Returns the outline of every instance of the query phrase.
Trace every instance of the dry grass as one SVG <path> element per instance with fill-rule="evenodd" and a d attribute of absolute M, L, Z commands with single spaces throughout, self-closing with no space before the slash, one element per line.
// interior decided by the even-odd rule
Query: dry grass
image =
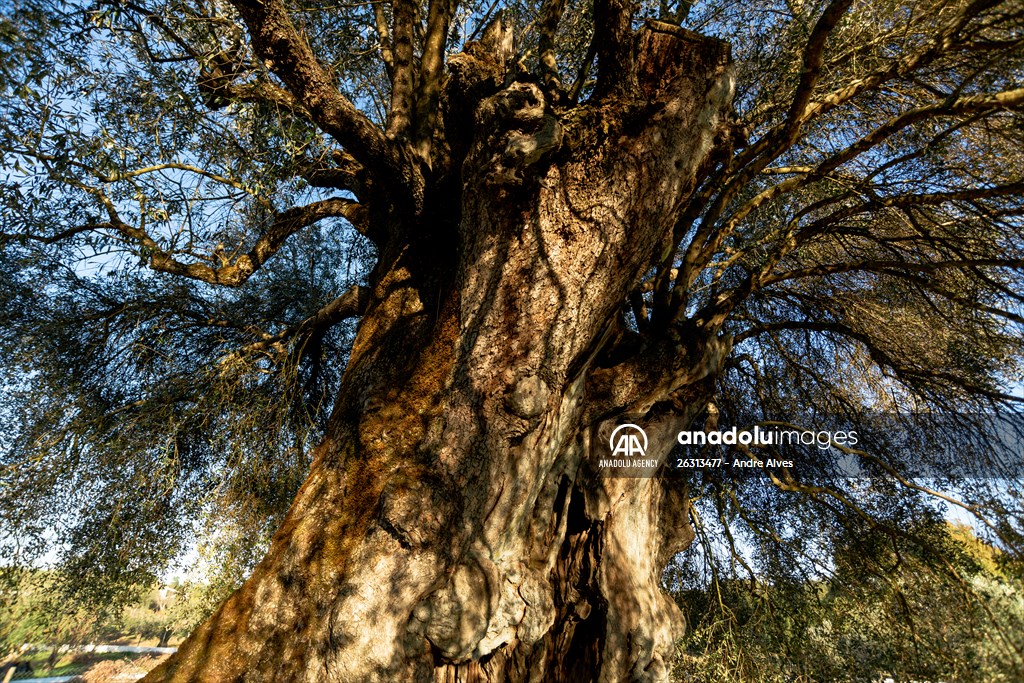
<path fill-rule="evenodd" d="M 141 674 L 145 674 L 163 661 L 168 655 L 161 656 L 146 656 L 132 660 L 127 659 L 102 661 L 95 664 L 80 677 L 84 683 L 113 683 L 119 681 L 130 681 L 137 680 Z"/>

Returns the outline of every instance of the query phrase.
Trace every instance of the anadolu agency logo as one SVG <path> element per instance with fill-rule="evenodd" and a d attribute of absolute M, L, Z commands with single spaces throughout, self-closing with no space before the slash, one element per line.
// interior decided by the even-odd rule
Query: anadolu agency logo
<path fill-rule="evenodd" d="M 658 466 L 658 461 L 653 459 L 645 459 L 649 443 L 647 435 L 639 425 L 627 423 L 618 426 L 613 430 L 609 438 L 610 459 L 601 458 L 598 465 L 603 468 L 649 468 Z"/>
<path fill-rule="evenodd" d="M 636 424 L 627 423 L 619 426 L 614 429 L 609 439 L 609 444 L 612 456 L 639 457 L 645 457 L 648 446 L 648 439 L 644 430 Z"/>

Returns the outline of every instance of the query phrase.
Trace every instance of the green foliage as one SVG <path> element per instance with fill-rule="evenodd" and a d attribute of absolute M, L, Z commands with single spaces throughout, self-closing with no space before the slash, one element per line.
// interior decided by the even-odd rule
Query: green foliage
<path fill-rule="evenodd" d="M 920 524 L 913 535 L 898 540 L 878 531 L 846 540 L 833 557 L 829 573 L 812 581 L 777 580 L 760 581 L 717 575 L 707 585 L 678 591 L 677 596 L 688 615 L 690 631 L 681 645 L 683 652 L 677 672 L 680 681 L 715 681 L 873 681 L 892 676 L 895 680 L 941 680 L 960 683 L 1007 682 L 1019 680 L 1024 670 L 1024 586 L 1019 577 L 1020 564 L 974 536 L 969 529 L 934 522 Z"/>
<path fill-rule="evenodd" d="M 135 585 L 148 583 L 196 540 L 194 532 L 203 519 L 232 519 L 240 539 L 266 538 L 303 479 L 312 445 L 319 441 L 332 392 L 346 360 L 352 327 L 343 325 L 256 348 L 281 329 L 299 323 L 364 276 L 373 249 L 345 223 L 334 217 L 294 237 L 257 276 L 233 291 L 153 273 L 146 268 L 159 248 L 190 257 L 229 244 L 222 258 L 238 256 L 277 211 L 323 195 L 290 173 L 302 154 L 316 155 L 321 142 L 309 125 L 264 106 L 243 107 L 226 117 L 204 105 L 204 86 L 180 67 L 175 51 L 150 44 L 155 27 L 113 3 L 28 2 L 5 6 L 0 19 L 0 130 L 2 222 L 0 232 L 0 371 L 5 429 L 0 457 L 0 559 L 25 564 L 53 548 L 83 598 L 98 606 L 127 595 Z M 106 187 L 123 220 L 143 222 L 156 243 L 135 245 L 106 230 L 76 232 L 75 226 L 110 218 L 89 187 Z M 190 21 L 188 12 L 169 24 L 208 64 L 222 47 L 216 31 Z M 323 34 L 328 45 L 351 45 L 356 36 L 343 20 Z M 133 168 L 172 165 L 112 186 L 96 182 Z M 71 240 L 54 243 L 11 237 L 19 233 L 44 238 L 67 234 Z"/>
<path fill-rule="evenodd" d="M 50 647 L 55 653 L 64 648 L 88 643 L 98 636 L 102 637 L 111 634 L 103 615 L 87 605 L 67 601 L 59 588 L 59 582 L 52 572 L 40 570 L 7 570 L 13 573 L 13 584 L 0 589 L 0 652 L 5 653 L 17 651 L 25 644 Z"/>
<path fill-rule="evenodd" d="M 106 609 L 99 609 L 94 602 L 69 593 L 67 578 L 52 570 L 8 568 L 5 586 L 0 592 L 0 660 L 8 653 L 19 652 L 27 645 L 47 654 L 52 666 L 60 654 L 76 646 L 124 641 L 162 646 L 179 642 L 202 620 L 207 617 L 224 597 L 225 591 L 235 588 L 224 579 L 184 584 L 176 582 L 169 586 L 142 584 L 126 589 L 117 604 L 109 604 Z"/>

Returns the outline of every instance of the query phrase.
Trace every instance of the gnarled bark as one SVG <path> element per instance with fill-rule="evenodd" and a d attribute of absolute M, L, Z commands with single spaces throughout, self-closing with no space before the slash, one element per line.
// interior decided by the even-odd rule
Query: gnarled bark
<path fill-rule="evenodd" d="M 730 343 L 700 329 L 662 325 L 638 345 L 620 321 L 623 302 L 650 262 L 669 248 L 674 218 L 706 164 L 733 94 L 726 47 L 722 43 L 654 23 L 639 33 L 628 91 L 568 110 L 554 109 L 534 80 L 506 80 L 504 67 L 473 49 L 454 59 L 443 99 L 446 137 L 435 161 L 422 212 L 368 203 L 372 220 L 392 222 L 357 337 L 330 424 L 309 475 L 269 551 L 250 579 L 148 681 L 664 681 L 682 625 L 677 608 L 658 585 L 666 562 L 692 540 L 685 493 L 663 478 L 610 478 L 593 465 L 614 426 L 623 420 L 641 423 L 651 439 L 647 458 L 665 459 L 676 431 L 696 417 Z"/>

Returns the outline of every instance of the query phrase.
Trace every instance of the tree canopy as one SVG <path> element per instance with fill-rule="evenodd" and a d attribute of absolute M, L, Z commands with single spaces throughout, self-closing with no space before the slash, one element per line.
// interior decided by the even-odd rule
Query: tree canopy
<path fill-rule="evenodd" d="M 837 548 L 880 536 L 897 549 L 910 542 L 909 522 L 950 506 L 965 510 L 998 546 L 1012 552 L 1020 542 L 1020 471 L 1004 470 L 1005 440 L 1018 437 L 1024 303 L 1024 5 L 996 0 L 705 0 L 670 2 L 603 0 L 352 2 L 177 0 L 17 1 L 0 11 L 0 352 L 6 432 L 0 440 L 0 559 L 26 563 L 55 550 L 66 572 L 101 600 L 162 570 L 202 533 L 234 533 L 242 558 L 275 530 L 308 471 L 311 449 L 322 437 L 359 319 L 388 259 L 408 244 L 431 243 L 440 264 L 460 247 L 451 225 L 461 219 L 445 188 L 459 179 L 474 118 L 447 95 L 452 82 L 480 90 L 516 82 L 536 84 L 544 96 L 526 136 L 496 140 L 503 182 L 521 183 L 530 170 L 601 139 L 628 136 L 634 122 L 659 112 L 634 94 L 678 65 L 634 65 L 635 44 L 662 35 L 716 37 L 731 49 L 730 76 L 718 84 L 734 110 L 715 126 L 711 153 L 650 254 L 593 357 L 604 367 L 625 362 L 653 388 L 675 389 L 666 354 L 698 330 L 722 340 L 723 370 L 715 379 L 713 412 L 731 426 L 802 416 L 808 424 L 854 426 L 866 437 L 857 449 L 818 451 L 797 477 L 700 472 L 686 479 L 698 541 L 684 562 L 748 568 L 755 575 L 811 577 L 833 573 Z M 485 59 L 499 59 L 502 72 L 472 81 Z M 653 403 L 638 395 L 629 408 L 643 413 Z M 864 470 L 855 478 L 842 468 L 852 459 Z M 979 466 L 973 478 L 963 480 L 963 463 Z M 415 216 L 413 231 L 394 216 Z"/>

